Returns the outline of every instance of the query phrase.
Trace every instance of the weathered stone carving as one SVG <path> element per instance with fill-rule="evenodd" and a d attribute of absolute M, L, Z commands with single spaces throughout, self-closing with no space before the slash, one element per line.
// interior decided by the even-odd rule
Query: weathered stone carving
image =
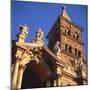
<path fill-rule="evenodd" d="M 39 28 L 36 32 L 36 40 L 38 40 L 43 41 L 44 39 L 44 34 L 41 28 Z"/>
<path fill-rule="evenodd" d="M 44 45 L 44 33 L 40 27 L 36 32 L 35 40 L 34 38 L 32 41 L 32 43 L 38 43 L 40 45 Z"/>
<path fill-rule="evenodd" d="M 28 49 L 22 52 L 23 51 L 17 50 L 15 57 L 16 55 L 16 62 L 14 66 L 15 66 L 13 70 L 12 84 L 12 89 L 18 89 L 16 88 L 20 89 L 21 87 L 22 80 L 23 74 L 24 71 L 26 66 L 25 65 L 29 63 L 30 63 L 31 60 L 35 60 L 38 64 L 39 62 L 40 58 L 39 60 L 40 56 L 40 53 L 39 53 L 41 49 L 42 48 L 37 47 L 33 47 L 33 49 Z"/>
<path fill-rule="evenodd" d="M 77 60 L 70 61 L 69 66 L 73 67 L 75 70 L 81 69 L 83 65 L 83 60 L 84 59 L 80 58 Z"/>
<path fill-rule="evenodd" d="M 22 52 L 19 50 L 17 50 L 16 55 L 15 55 L 17 59 L 21 59 L 22 55 Z"/>
<path fill-rule="evenodd" d="M 61 52 L 60 42 L 58 41 L 57 41 L 53 49 L 55 54 L 57 54 Z"/>
<path fill-rule="evenodd" d="M 79 60 L 75 60 L 75 68 L 76 70 L 81 69 L 83 64 L 82 63 L 82 59 L 80 58 Z"/>
<path fill-rule="evenodd" d="M 18 37 L 18 42 L 24 42 L 28 34 L 28 31 L 29 29 L 26 24 L 22 25 L 19 25 L 20 29 L 20 33 Z"/>

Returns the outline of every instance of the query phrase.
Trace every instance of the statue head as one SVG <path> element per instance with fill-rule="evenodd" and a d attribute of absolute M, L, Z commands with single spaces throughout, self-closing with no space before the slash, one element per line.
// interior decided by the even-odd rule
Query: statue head
<path fill-rule="evenodd" d="M 24 36 L 22 37 L 25 38 L 27 37 L 29 28 L 28 27 L 25 23 L 24 25 L 19 25 L 20 29 L 20 35 Z"/>
<path fill-rule="evenodd" d="M 19 25 L 20 29 L 20 32 L 23 33 L 27 33 L 29 29 L 27 25 L 25 24 L 23 25 Z"/>
<path fill-rule="evenodd" d="M 37 31 L 36 32 L 36 39 L 41 40 L 45 39 L 44 38 L 44 33 L 40 27 L 39 27 Z"/>
<path fill-rule="evenodd" d="M 25 24 L 21 24 L 23 25 L 19 25 L 20 29 L 24 29 L 28 30 L 29 29 L 27 25 Z"/>

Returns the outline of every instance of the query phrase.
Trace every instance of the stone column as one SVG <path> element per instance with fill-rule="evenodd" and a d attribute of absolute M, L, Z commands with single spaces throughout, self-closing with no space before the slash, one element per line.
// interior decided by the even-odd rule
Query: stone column
<path fill-rule="evenodd" d="M 57 78 L 58 82 L 58 86 L 61 86 L 61 77 L 62 76 L 58 75 L 58 80 Z"/>
<path fill-rule="evenodd" d="M 57 86 L 57 82 L 58 81 L 54 80 L 54 87 Z"/>
<path fill-rule="evenodd" d="M 23 74 L 24 71 L 26 67 L 27 66 L 23 65 L 25 66 L 21 65 L 19 67 L 19 72 L 18 76 L 17 85 L 16 84 L 17 89 L 21 89 L 22 82 Z"/>
<path fill-rule="evenodd" d="M 16 88 L 17 79 L 18 73 L 19 61 L 20 60 L 17 60 L 14 66 L 13 71 L 12 80 L 12 84 L 11 88 L 14 89 Z"/>
<path fill-rule="evenodd" d="M 62 71 L 60 67 L 57 67 L 57 86 L 61 86 L 61 79 Z"/>

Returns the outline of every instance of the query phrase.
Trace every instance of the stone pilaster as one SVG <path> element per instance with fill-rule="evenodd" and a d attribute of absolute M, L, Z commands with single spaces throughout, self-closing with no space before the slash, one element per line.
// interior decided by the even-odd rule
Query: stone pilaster
<path fill-rule="evenodd" d="M 57 86 L 61 86 L 61 75 L 62 73 L 60 67 L 57 67 Z"/>
<path fill-rule="evenodd" d="M 18 76 L 17 84 L 16 88 L 19 89 L 21 89 L 22 80 L 23 76 L 23 73 L 26 67 L 25 65 L 23 66 L 24 65 L 19 65 L 19 69 Z"/>
<path fill-rule="evenodd" d="M 18 73 L 19 61 L 17 60 L 14 66 L 13 71 L 12 80 L 12 84 L 11 88 L 14 89 L 16 88 L 17 79 L 18 75 Z"/>
<path fill-rule="evenodd" d="M 54 87 L 57 86 L 57 82 L 58 81 L 54 80 Z"/>
<path fill-rule="evenodd" d="M 58 86 L 61 86 L 61 75 L 58 75 L 58 80 L 57 78 L 58 84 Z"/>

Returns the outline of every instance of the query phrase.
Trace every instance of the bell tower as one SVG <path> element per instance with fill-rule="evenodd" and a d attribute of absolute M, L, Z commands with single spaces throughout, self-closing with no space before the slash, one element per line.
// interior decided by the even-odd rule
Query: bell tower
<path fill-rule="evenodd" d="M 75 69 L 77 69 L 75 68 L 79 66 L 75 63 L 79 63 L 81 66 L 81 62 L 84 62 L 84 49 L 83 44 L 84 46 L 82 39 L 82 31 L 83 31 L 81 27 L 73 22 L 72 21 L 68 14 L 67 15 L 66 8 L 64 7 L 62 7 L 62 10 L 61 15 L 59 15 L 53 26 L 47 36 L 48 41 L 48 45 L 49 49 L 55 53 L 58 57 L 60 57 L 60 61 L 61 60 L 66 64 L 64 65 L 69 66 Z M 60 50 L 59 49 L 58 47 L 57 49 L 57 46 L 60 47 Z M 56 45 L 58 41 L 58 43 L 60 44 Z M 58 52 L 58 53 L 58 56 L 57 54 L 56 52 Z M 59 53 L 58 50 L 59 51 L 60 51 Z M 78 66 L 75 66 L 76 65 Z"/>

